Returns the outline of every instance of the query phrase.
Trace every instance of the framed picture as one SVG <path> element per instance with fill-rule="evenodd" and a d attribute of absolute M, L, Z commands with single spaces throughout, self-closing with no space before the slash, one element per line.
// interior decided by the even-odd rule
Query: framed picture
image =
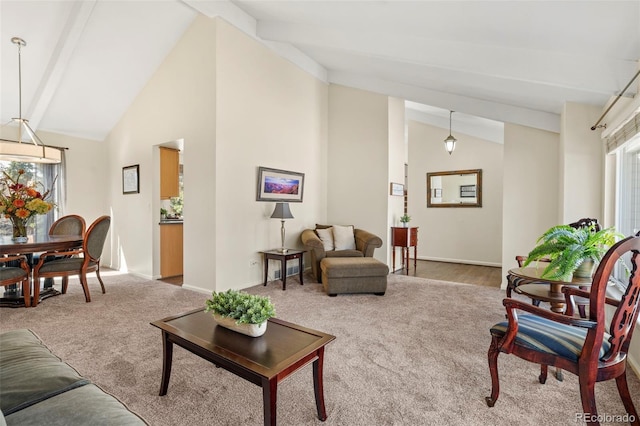
<path fill-rule="evenodd" d="M 463 198 L 475 198 L 476 196 L 476 185 L 460 185 L 460 197 Z"/>
<path fill-rule="evenodd" d="M 404 186 L 403 184 L 395 183 L 391 182 L 393 183 L 390 183 L 390 195 L 395 196 L 403 196 L 404 194 Z"/>
<path fill-rule="evenodd" d="M 303 198 L 304 182 L 304 173 L 262 167 L 258 167 L 257 194 L 256 201 L 296 202 L 302 202 Z"/>
<path fill-rule="evenodd" d="M 132 194 L 140 192 L 139 179 L 139 165 L 133 165 L 131 166 L 123 167 L 122 172 L 122 180 L 123 194 Z"/>

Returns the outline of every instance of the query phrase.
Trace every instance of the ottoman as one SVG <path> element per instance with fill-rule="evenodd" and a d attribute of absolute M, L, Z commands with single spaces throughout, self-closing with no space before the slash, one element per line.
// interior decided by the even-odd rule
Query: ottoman
<path fill-rule="evenodd" d="M 325 292 L 331 297 L 344 293 L 373 293 L 381 296 L 385 294 L 387 285 L 387 277 L 389 270 L 387 265 L 371 257 L 334 257 L 332 258 L 324 258 L 321 262 L 322 282 Z"/>

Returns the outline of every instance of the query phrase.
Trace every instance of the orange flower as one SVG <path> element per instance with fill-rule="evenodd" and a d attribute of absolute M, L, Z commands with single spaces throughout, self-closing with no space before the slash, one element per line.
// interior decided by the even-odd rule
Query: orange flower
<path fill-rule="evenodd" d="M 16 207 L 19 208 L 24 207 L 25 203 L 25 201 L 21 199 L 15 199 L 12 204 Z"/>
<path fill-rule="evenodd" d="M 29 197 L 37 197 L 39 193 L 35 189 L 28 187 L 27 189 L 26 187 L 26 192 Z"/>
<path fill-rule="evenodd" d="M 23 219 L 29 217 L 30 213 L 30 211 L 26 209 L 20 208 L 15 213 L 16 216 Z"/>

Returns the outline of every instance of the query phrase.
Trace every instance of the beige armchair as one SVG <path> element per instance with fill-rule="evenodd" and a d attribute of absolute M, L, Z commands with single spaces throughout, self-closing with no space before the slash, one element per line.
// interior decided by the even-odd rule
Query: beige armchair
<path fill-rule="evenodd" d="M 313 276 L 316 278 L 317 282 L 322 282 L 322 272 L 320 268 L 320 261 L 326 257 L 373 257 L 374 249 L 382 246 L 382 242 L 381 238 L 367 231 L 360 229 L 354 229 L 355 246 L 355 250 L 348 249 L 344 250 L 326 250 L 322 241 L 314 229 L 305 229 L 301 235 L 301 240 L 306 250 L 309 251 Z M 331 226 L 317 225 L 316 229 L 327 228 Z"/>

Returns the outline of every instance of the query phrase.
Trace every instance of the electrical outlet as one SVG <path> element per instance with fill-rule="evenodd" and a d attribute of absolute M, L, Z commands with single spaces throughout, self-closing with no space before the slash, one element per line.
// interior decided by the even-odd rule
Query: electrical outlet
<path fill-rule="evenodd" d="M 255 259 L 251 259 L 249 262 L 249 266 L 252 267 L 257 266 L 259 265 L 259 261 Z"/>

